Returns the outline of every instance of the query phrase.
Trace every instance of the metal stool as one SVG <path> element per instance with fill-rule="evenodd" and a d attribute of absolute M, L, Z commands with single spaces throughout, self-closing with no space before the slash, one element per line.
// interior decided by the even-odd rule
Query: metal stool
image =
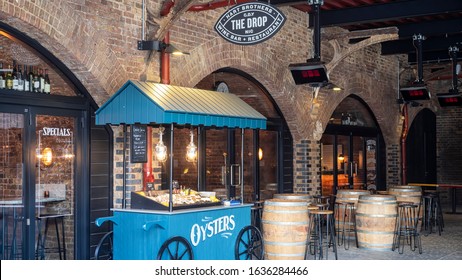
<path fill-rule="evenodd" d="M 427 235 L 433 233 L 433 228 L 437 229 L 440 236 L 443 229 L 443 220 L 439 196 L 435 194 L 431 193 L 422 196 L 423 214 L 421 228 L 421 232 L 423 231 Z"/>
<path fill-rule="evenodd" d="M 64 219 L 65 215 L 55 214 L 48 214 L 36 217 L 37 223 L 37 227 L 38 233 L 36 249 L 36 259 L 45 260 L 45 253 L 59 253 L 59 260 L 67 260 L 66 253 L 65 233 L 64 224 Z M 46 245 L 47 236 L 50 222 L 54 223 L 55 227 L 57 246 L 57 248 L 47 248 Z M 43 219 L 45 222 L 45 228 L 42 234 L 42 223 Z M 58 226 L 59 222 L 61 225 L 61 233 Z"/>
<path fill-rule="evenodd" d="M 21 224 L 23 220 L 22 211 L 23 205 L 8 205 L 8 207 L 2 206 L 1 226 L 1 246 L 0 259 L 7 260 L 22 259 L 21 248 L 22 246 L 21 237 L 18 238 L 18 235 L 21 236 Z M 11 215 L 9 212 L 10 209 Z"/>
<path fill-rule="evenodd" d="M 336 229 L 337 239 L 337 246 L 344 246 L 345 250 L 348 250 L 350 246 L 350 240 L 351 234 L 353 232 L 356 243 L 356 247 L 358 247 L 357 235 L 356 231 L 355 212 L 355 204 L 352 202 L 336 202 L 335 205 L 334 213 Z"/>
<path fill-rule="evenodd" d="M 324 259 L 328 260 L 328 252 L 330 247 L 332 247 L 336 260 L 338 259 L 337 252 L 337 246 L 336 242 L 335 233 L 333 211 L 331 210 L 311 210 L 309 213 L 310 217 L 309 224 L 309 235 L 306 253 L 305 254 L 305 259 L 307 259 L 308 252 L 313 255 L 314 255 L 314 259 L 318 259 L 320 260 Z"/>
<path fill-rule="evenodd" d="M 313 197 L 313 204 L 328 204 L 329 206 L 331 198 L 330 196 L 316 195 L 314 196 Z"/>
<path fill-rule="evenodd" d="M 441 231 L 443 231 L 444 225 L 443 213 L 440 201 L 440 190 L 436 189 L 434 190 L 424 190 L 423 193 L 425 195 L 434 195 L 436 199 L 438 210 L 440 214 L 441 218 Z"/>
<path fill-rule="evenodd" d="M 419 205 L 415 204 L 411 202 L 399 202 L 398 209 L 398 214 L 396 222 L 396 229 L 395 231 L 392 249 L 394 251 L 397 247 L 399 253 L 403 254 L 405 241 L 409 245 L 411 250 L 413 251 L 417 248 L 419 248 L 419 253 L 422 254 L 422 248 L 420 235 L 417 229 L 417 225 L 419 220 L 419 215 L 420 209 Z"/>

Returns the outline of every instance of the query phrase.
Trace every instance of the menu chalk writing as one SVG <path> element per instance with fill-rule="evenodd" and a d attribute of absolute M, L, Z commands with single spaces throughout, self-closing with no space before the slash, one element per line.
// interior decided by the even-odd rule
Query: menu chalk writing
<path fill-rule="evenodd" d="M 147 125 L 131 125 L 131 137 L 130 141 L 131 145 L 130 154 L 130 159 L 131 163 L 147 163 Z"/>

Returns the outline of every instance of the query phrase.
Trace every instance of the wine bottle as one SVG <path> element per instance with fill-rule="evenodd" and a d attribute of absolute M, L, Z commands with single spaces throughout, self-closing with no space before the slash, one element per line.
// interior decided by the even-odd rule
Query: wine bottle
<path fill-rule="evenodd" d="M 29 90 L 30 92 L 34 92 L 34 78 L 33 67 L 31 64 L 29 67 L 29 74 L 28 72 L 29 78 Z"/>
<path fill-rule="evenodd" d="M 13 80 L 13 84 L 12 89 L 14 90 L 18 90 L 18 80 L 17 73 L 16 62 L 17 61 L 13 60 L 13 74 L 12 72 Z"/>
<path fill-rule="evenodd" d="M 51 89 L 51 85 L 48 73 L 48 69 L 45 69 L 44 86 L 44 91 L 46 94 L 50 94 Z"/>
<path fill-rule="evenodd" d="M 3 67 L 3 63 L 0 62 L 0 71 L 1 69 L 0 76 L 0 89 L 4 89 L 6 86 L 6 82 L 4 76 Z"/>
<path fill-rule="evenodd" d="M 11 65 L 9 65 L 9 66 L 6 73 L 6 79 L 5 77 L 6 83 L 6 88 L 9 89 L 13 89 L 13 79 Z"/>
<path fill-rule="evenodd" d="M 40 67 L 39 71 L 40 87 L 39 92 L 43 93 L 44 91 L 45 84 L 44 80 L 43 69 L 41 68 Z"/>
<path fill-rule="evenodd" d="M 17 69 L 18 67 L 17 74 L 17 79 L 18 83 L 17 88 L 18 91 L 24 91 L 24 83 L 22 71 L 21 67 L 18 63 Z"/>
<path fill-rule="evenodd" d="M 29 79 L 27 71 L 27 65 L 23 65 L 23 69 L 24 71 L 23 75 L 24 91 L 28 91 L 30 90 Z"/>
<path fill-rule="evenodd" d="M 37 67 L 34 72 L 34 92 L 40 92 L 40 88 L 41 88 L 40 84 L 40 80 L 39 76 L 37 72 Z"/>

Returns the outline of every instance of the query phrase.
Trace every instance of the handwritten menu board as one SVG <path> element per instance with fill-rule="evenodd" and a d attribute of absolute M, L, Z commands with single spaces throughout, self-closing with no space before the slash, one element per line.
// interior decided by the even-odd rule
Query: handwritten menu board
<path fill-rule="evenodd" d="M 130 154 L 130 159 L 131 163 L 147 163 L 147 125 L 131 125 L 131 137 L 130 141 L 131 145 Z"/>

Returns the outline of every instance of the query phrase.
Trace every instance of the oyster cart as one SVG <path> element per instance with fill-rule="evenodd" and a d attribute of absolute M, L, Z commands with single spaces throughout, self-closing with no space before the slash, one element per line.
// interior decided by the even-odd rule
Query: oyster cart
<path fill-rule="evenodd" d="M 110 258 L 122 260 L 163 259 L 200 259 L 204 260 L 241 259 L 262 259 L 263 247 L 261 234 L 257 227 L 251 225 L 251 204 L 244 204 L 242 200 L 226 206 L 219 203 L 184 205 L 174 205 L 172 199 L 173 187 L 173 160 L 170 160 L 169 185 L 169 193 L 170 199 L 168 205 L 163 205 L 132 192 L 132 204 L 130 209 L 126 209 L 124 201 L 121 209 L 112 209 L 113 215 L 109 217 L 98 218 L 95 222 L 98 227 L 107 222 L 113 222 L 113 231 L 105 235 L 96 249 L 96 257 L 105 243 L 110 249 Z M 169 124 L 171 130 L 170 147 L 173 148 L 173 125 L 207 126 L 241 128 L 242 143 L 244 143 L 244 129 L 266 129 L 266 118 L 233 94 L 179 87 L 147 82 L 129 81 L 96 112 L 96 125 L 123 125 L 126 132 L 126 125 L 144 124 L 148 125 Z M 244 194 L 243 172 L 239 172 L 241 193 Z M 244 164 L 244 148 L 242 144 L 240 169 Z M 125 165 L 124 167 L 124 199 L 125 201 Z M 172 151 L 169 157 L 174 157 Z"/>

